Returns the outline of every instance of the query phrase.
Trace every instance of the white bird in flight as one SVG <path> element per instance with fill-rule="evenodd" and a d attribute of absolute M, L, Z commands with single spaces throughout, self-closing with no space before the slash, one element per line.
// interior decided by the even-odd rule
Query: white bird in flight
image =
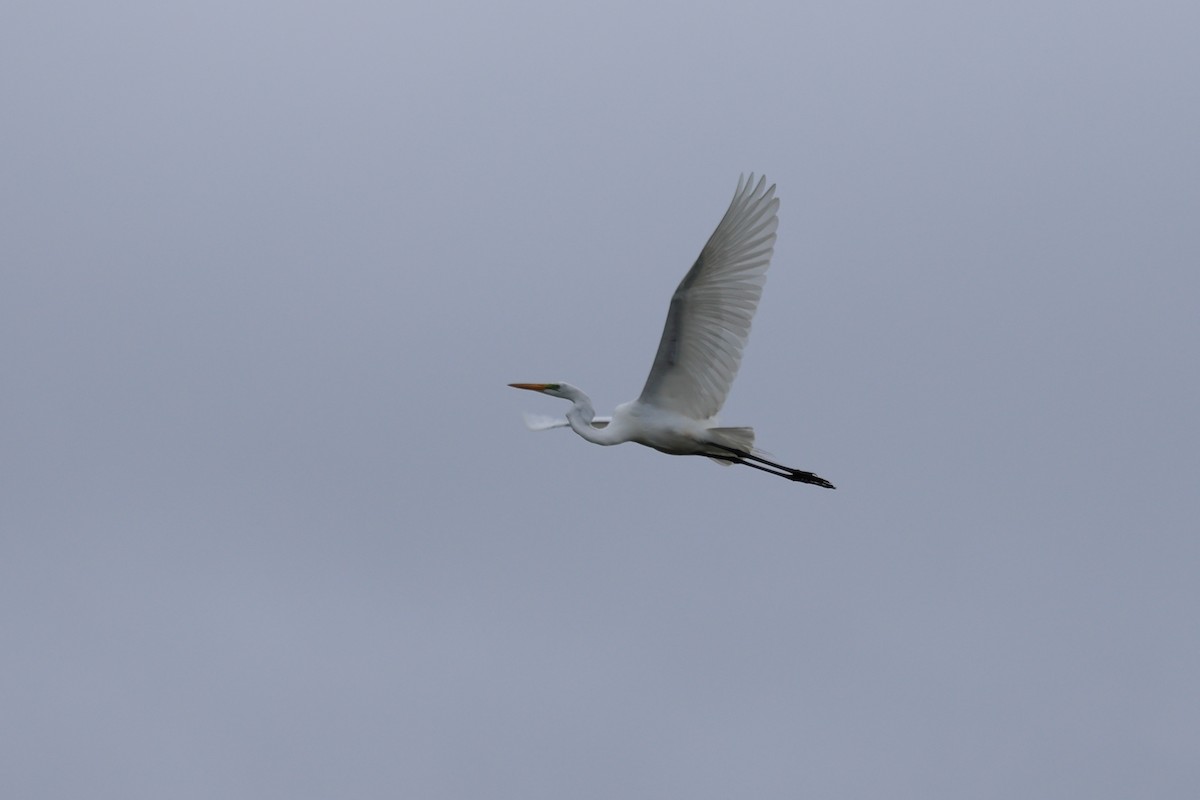
<path fill-rule="evenodd" d="M 607 446 L 633 441 L 671 455 L 703 455 L 723 465 L 739 464 L 796 481 L 834 489 L 831 483 L 813 473 L 771 462 L 753 448 L 754 432 L 751 427 L 718 427 L 717 416 L 734 381 L 762 290 L 776 238 L 779 200 L 774 196 L 776 186 L 767 187 L 765 176 L 755 182 L 754 175 L 740 179 L 732 203 L 695 262 L 672 296 L 664 331 L 648 378 L 639 399 L 618 406 L 610 418 L 596 417 L 590 397 L 569 383 L 512 383 L 514 388 L 536 391 L 573 402 L 565 418 L 525 416 L 528 427 L 534 431 L 568 426 L 589 442 Z"/>

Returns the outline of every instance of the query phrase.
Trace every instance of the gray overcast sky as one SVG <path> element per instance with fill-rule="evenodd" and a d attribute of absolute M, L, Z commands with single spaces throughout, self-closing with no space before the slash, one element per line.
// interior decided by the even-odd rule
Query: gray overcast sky
<path fill-rule="evenodd" d="M 1107 798 L 1200 796 L 1200 369 L 1200 55 L 1195 2 L 635 3 L 149 3 L 9 2 L 0 20 L 0 375 L 0 794 L 14 798 Z M 741 172 L 766 172 L 782 199 L 779 245 L 743 366 L 722 421 L 757 426 L 762 447 L 839 485 L 836 493 L 634 447 L 595 448 L 567 432 L 527 433 L 520 412 L 562 413 L 565 403 L 505 388 L 506 382 L 569 380 L 591 393 L 602 413 L 639 393 L 673 289 L 724 211 Z"/>

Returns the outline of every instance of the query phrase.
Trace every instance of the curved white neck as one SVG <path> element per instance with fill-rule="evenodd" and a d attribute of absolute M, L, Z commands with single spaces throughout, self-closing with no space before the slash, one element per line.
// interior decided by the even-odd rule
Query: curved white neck
<path fill-rule="evenodd" d="M 582 391 L 574 390 L 571 394 L 572 407 L 568 410 L 566 417 L 572 430 L 587 441 L 602 445 L 610 445 L 615 444 L 622 440 L 613 435 L 618 432 L 611 426 L 604 428 L 596 428 L 591 425 L 595 415 L 591 400 Z"/>

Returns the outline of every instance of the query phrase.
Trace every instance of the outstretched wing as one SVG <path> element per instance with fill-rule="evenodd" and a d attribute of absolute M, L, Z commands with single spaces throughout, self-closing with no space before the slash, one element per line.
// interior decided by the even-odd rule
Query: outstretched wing
<path fill-rule="evenodd" d="M 742 178 L 730 206 L 694 264 L 673 294 L 660 345 L 639 401 L 643 403 L 675 411 L 699 420 L 713 417 L 722 407 L 739 367 L 742 353 L 763 288 L 776 236 L 779 200 L 774 197 L 775 185 L 767 187 L 765 176 L 757 181 L 752 173 L 748 179 Z"/>

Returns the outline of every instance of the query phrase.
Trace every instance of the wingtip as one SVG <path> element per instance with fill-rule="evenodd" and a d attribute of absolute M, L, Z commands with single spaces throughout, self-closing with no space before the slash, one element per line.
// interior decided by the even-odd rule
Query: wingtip
<path fill-rule="evenodd" d="M 770 202 L 778 185 L 771 183 L 768 187 L 766 174 L 757 173 L 753 172 L 740 174 L 738 185 L 735 196 L 744 196 L 757 198 Z M 778 198 L 774 198 L 774 203 L 778 206 Z"/>

